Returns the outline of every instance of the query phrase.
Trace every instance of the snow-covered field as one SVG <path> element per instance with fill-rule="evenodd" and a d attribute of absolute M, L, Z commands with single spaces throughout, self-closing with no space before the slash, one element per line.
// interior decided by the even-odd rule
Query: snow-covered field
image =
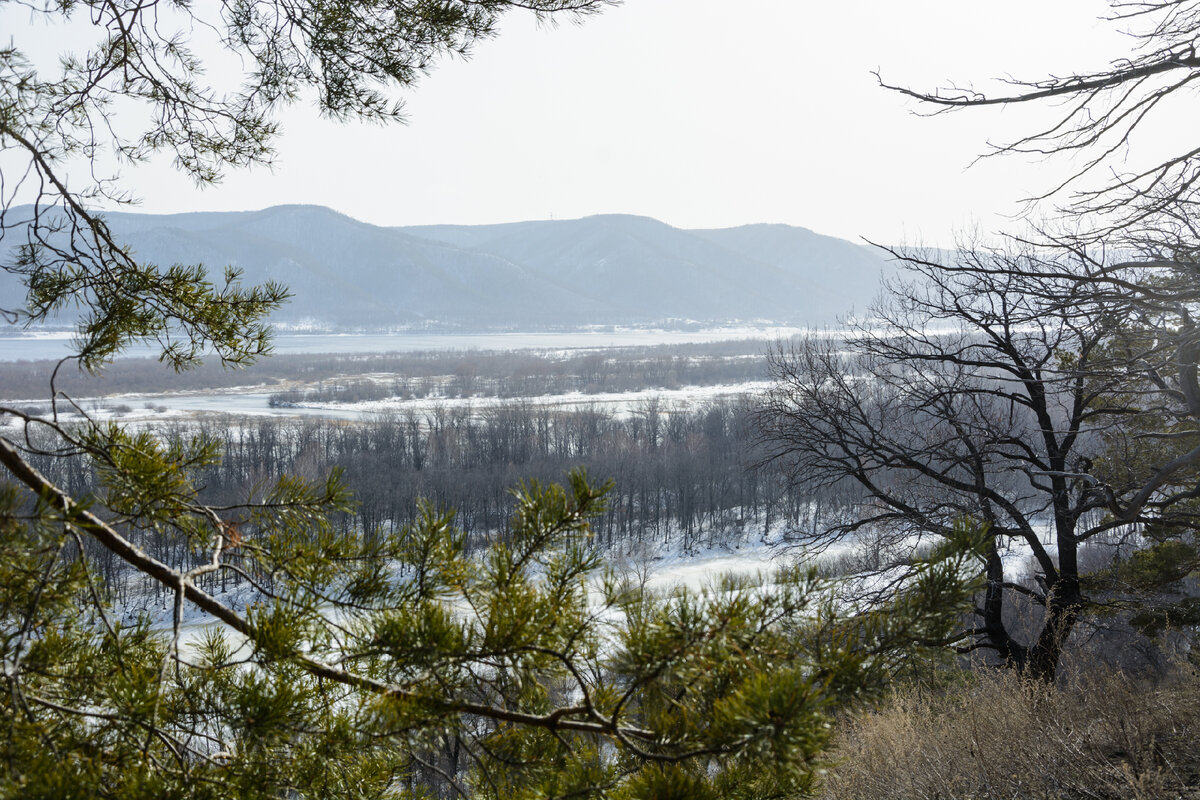
<path fill-rule="evenodd" d="M 592 407 L 620 414 L 630 413 L 653 399 L 658 399 L 662 405 L 661 411 L 669 412 L 672 407 L 691 407 L 717 397 L 762 393 L 770 386 L 770 381 L 748 381 L 743 383 L 683 387 L 676 389 L 646 389 L 638 391 L 586 393 L 577 392 L 512 399 L 489 397 L 418 399 L 393 398 L 359 403 L 304 403 L 300 408 L 362 415 L 402 412 L 413 410 L 423 414 L 437 407 L 447 409 L 468 409 L 480 411 L 518 402 L 568 410 L 587 407 Z"/>
<path fill-rule="evenodd" d="M 314 417 L 362 422 L 384 414 L 416 412 L 420 417 L 437 409 L 450 410 L 468 409 L 479 413 L 516 402 L 566 410 L 590 407 L 622 415 L 638 410 L 651 400 L 658 398 L 662 413 L 695 407 L 715 398 L 762 393 L 770 384 L 766 381 L 749 381 L 738 383 L 623 392 L 593 393 L 574 392 L 519 398 L 474 397 L 462 398 L 431 397 L 403 399 L 399 397 L 355 403 L 327 402 L 306 402 L 296 406 L 272 407 L 269 402 L 271 391 L 240 388 L 198 392 L 114 395 L 104 398 L 85 398 L 77 401 L 88 416 L 97 421 L 116 419 L 138 424 L 184 419 L 203 414 L 221 414 L 239 417 Z M 59 410 L 68 421 L 71 417 L 72 409 L 64 404 Z M 29 403 L 47 410 L 47 403 Z"/>

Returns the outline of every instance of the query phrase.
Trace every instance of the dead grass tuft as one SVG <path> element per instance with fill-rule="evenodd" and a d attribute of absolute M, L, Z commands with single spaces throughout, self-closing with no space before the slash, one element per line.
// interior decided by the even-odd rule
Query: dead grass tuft
<path fill-rule="evenodd" d="M 1098 670 L 1058 687 L 1031 685 L 1006 671 L 965 674 L 958 684 L 934 691 L 917 687 L 900 690 L 881 706 L 847 719 L 838 736 L 836 762 L 827 775 L 822 796 L 828 800 L 896 799 L 913 800 L 996 800 L 1161 799 L 1200 800 L 1200 674 L 1193 665 L 1181 665 L 1169 679 L 1149 686 L 1110 670 Z"/>

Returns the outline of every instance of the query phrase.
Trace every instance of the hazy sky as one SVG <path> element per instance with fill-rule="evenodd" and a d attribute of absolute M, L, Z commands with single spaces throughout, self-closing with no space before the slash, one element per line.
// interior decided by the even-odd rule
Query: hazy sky
<path fill-rule="evenodd" d="M 287 111 L 275 169 L 229 174 L 222 185 L 199 191 L 164 162 L 124 173 L 146 211 L 231 210 L 298 202 L 324 205 L 377 224 L 483 223 L 619 212 L 652 216 L 680 227 L 722 227 L 754 222 L 784 222 L 847 238 L 947 244 L 954 231 L 973 226 L 992 231 L 1021 208 L 1017 200 L 1045 185 L 1068 165 L 995 158 L 967 167 L 993 141 L 1030 130 L 1038 117 L 1018 108 L 926 117 L 914 115 L 914 104 L 877 86 L 872 69 L 891 81 L 926 88 L 1011 75 L 1030 78 L 1099 66 L 1127 51 L 1129 42 L 1099 20 L 1107 5 L 1093 0 L 802 2 L 795 0 L 630 0 L 580 25 L 538 26 L 527 16 L 512 14 L 499 37 L 478 47 L 470 62 L 444 62 L 408 96 L 409 125 L 383 128 L 321 121 L 309 105 Z"/>

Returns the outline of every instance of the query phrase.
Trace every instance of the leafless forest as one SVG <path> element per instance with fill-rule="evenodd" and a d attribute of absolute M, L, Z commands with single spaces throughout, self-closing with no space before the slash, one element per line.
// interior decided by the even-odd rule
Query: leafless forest
<path fill-rule="evenodd" d="M 417 519 L 420 500 L 457 511 L 456 520 L 472 541 L 506 529 L 513 485 L 529 480 L 554 481 L 580 465 L 597 481 L 612 481 L 607 510 L 594 526 L 594 545 L 616 556 L 642 556 L 670 547 L 686 552 L 712 547 L 734 548 L 778 534 L 787 525 L 815 526 L 843 504 L 838 492 L 829 490 L 802 498 L 791 490 L 779 463 L 764 461 L 755 430 L 756 384 L 766 378 L 766 341 L 738 341 L 581 352 L 468 352 L 276 357 L 237 372 L 202 368 L 170 378 L 148 360 L 118 360 L 98 378 L 65 372 L 57 382 L 69 396 L 90 399 L 73 412 L 65 402 L 59 411 L 80 426 L 90 424 L 89 407 L 115 413 L 171 443 L 199 437 L 220 443 L 221 461 L 194 469 L 205 502 L 222 507 L 258 499 L 274 475 L 290 472 L 313 479 L 339 468 L 355 493 L 354 511 L 340 517 L 347 534 L 399 529 Z M 279 417 L 211 413 L 164 417 L 128 402 L 128 394 L 170 396 L 168 390 L 200 392 L 249 386 L 272 389 L 267 402 Z M 58 459 L 48 451 L 36 464 L 47 476 L 83 497 L 97 490 L 97 476 L 79 460 Z M 154 557 L 179 568 L 194 567 L 197 556 L 184 537 L 143 529 L 136 538 Z M 155 589 L 154 583 L 121 568 L 110 554 L 98 549 L 94 555 L 117 601 Z M 5 394 L 28 395 L 53 371 L 52 362 L 21 362 L 0 365 Z M 288 416 L 289 409 L 333 402 L 344 408 L 381 401 L 398 403 L 354 420 Z M 666 398 L 657 392 L 704 386 L 688 401 Z M 223 592 L 237 576 L 224 570 L 208 589 Z M 590 400 L 602 391 L 609 402 Z"/>

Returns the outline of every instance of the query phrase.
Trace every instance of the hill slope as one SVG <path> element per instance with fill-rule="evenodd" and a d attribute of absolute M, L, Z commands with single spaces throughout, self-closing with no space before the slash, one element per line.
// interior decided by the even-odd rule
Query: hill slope
<path fill-rule="evenodd" d="M 832 323 L 836 315 L 864 305 L 875 293 L 885 262 L 859 245 L 783 225 L 755 225 L 732 229 L 687 231 L 644 217 L 609 215 L 566 221 L 525 222 L 499 225 L 389 228 L 365 224 L 318 206 L 280 206 L 260 211 L 163 215 L 109 213 L 110 224 L 143 260 L 162 264 L 202 262 L 217 274 L 226 264 L 244 269 L 246 281 L 280 280 L 291 288 L 295 299 L 276 316 L 281 323 L 306 321 L 352 329 L 421 326 L 529 328 L 594 324 L 644 324 L 676 319 L 718 322 L 753 319 L 802 324 Z M 21 291 L 11 276 L 2 276 L 0 286 L 7 302 Z"/>

